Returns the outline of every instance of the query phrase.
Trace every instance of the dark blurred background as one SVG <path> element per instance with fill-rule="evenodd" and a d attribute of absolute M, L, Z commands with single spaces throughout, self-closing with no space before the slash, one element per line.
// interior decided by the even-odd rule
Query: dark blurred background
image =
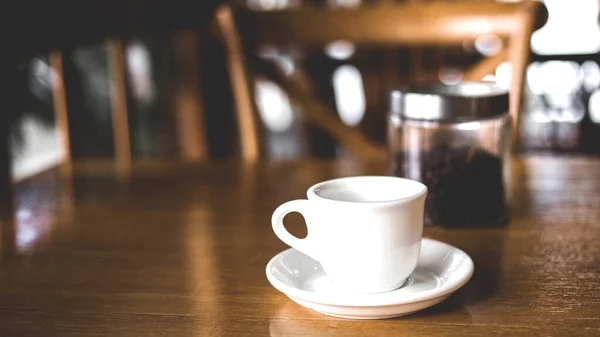
<path fill-rule="evenodd" d="M 62 79 L 66 93 L 72 156 L 74 160 L 112 158 L 114 154 L 110 92 L 109 56 L 106 36 L 117 36 L 123 45 L 127 105 L 132 156 L 136 158 L 178 158 L 182 150 L 176 118 L 176 93 L 189 76 L 199 79 L 196 93 L 203 110 L 202 115 L 210 157 L 217 159 L 235 157 L 240 153 L 234 108 L 224 45 L 214 32 L 212 21 L 215 9 L 222 1 L 175 1 L 156 3 L 137 1 L 21 2 L 4 6 L 4 39 L 13 50 L 4 52 L 4 91 L 5 113 L 9 118 L 14 176 L 25 176 L 39 168 L 58 162 L 63 154 L 57 144 L 58 135 L 55 127 L 52 82 L 56 75 L 49 58 L 49 50 L 60 50 L 63 63 Z M 546 152 L 566 154 L 600 155 L 600 33 L 598 0 L 545 0 L 549 15 L 547 23 L 533 34 L 531 62 L 527 68 L 520 137 L 522 151 L 527 153 Z M 423 79 L 435 79 L 451 84 L 461 79 L 464 69 L 483 57 L 493 55 L 503 47 L 500 39 L 488 35 L 455 47 L 375 47 L 361 48 L 348 41 L 333 41 L 322 48 L 280 50 L 264 47 L 248 51 L 258 58 L 274 61 L 284 70 L 300 62 L 314 83 L 316 95 L 339 114 L 340 119 L 348 125 L 359 128 L 374 142 L 385 144 L 386 93 L 393 86 Z M 273 82 L 258 75 L 253 81 L 253 95 L 266 137 L 265 149 L 270 158 L 307 156 L 327 157 L 345 155 L 330 136 L 309 125 L 303 125 L 285 92 Z M 334 7 L 376 6 L 376 1 L 344 0 L 239 0 L 232 5 L 258 11 L 270 11 L 303 6 Z M 508 88 L 511 64 L 504 62 L 486 79 Z M 195 46 L 192 62 L 198 65 L 189 69 L 178 51 L 183 46 Z M 300 133 L 312 140 L 307 144 L 295 141 Z"/>

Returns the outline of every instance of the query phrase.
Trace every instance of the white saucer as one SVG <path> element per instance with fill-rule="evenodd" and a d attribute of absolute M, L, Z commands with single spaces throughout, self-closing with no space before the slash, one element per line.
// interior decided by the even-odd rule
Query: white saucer
<path fill-rule="evenodd" d="M 339 291 L 329 279 L 318 262 L 292 248 L 281 252 L 270 260 L 266 268 L 267 278 L 272 285 L 291 299 L 301 305 L 327 315 L 345 318 L 360 319 L 381 319 L 407 315 L 424 309 L 442 301 L 465 284 L 473 276 L 474 264 L 470 257 L 461 250 L 439 241 L 423 238 L 421 246 L 421 252 L 417 267 L 403 287 L 389 292 L 376 294 L 352 294 Z"/>

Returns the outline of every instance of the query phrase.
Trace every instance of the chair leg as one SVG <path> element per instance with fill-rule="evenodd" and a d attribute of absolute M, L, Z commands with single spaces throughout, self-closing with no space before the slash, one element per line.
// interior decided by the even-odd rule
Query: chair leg
<path fill-rule="evenodd" d="M 61 178 L 70 179 L 72 172 L 72 162 L 70 144 L 70 136 L 67 110 L 66 95 L 64 83 L 63 68 L 63 62 L 62 51 L 56 50 L 50 53 L 49 57 L 54 76 L 51 78 L 53 97 L 54 113 L 59 139 L 59 146 L 62 150 L 63 155 L 62 162 L 59 168 L 60 172 Z"/>
<path fill-rule="evenodd" d="M 113 135 L 117 173 L 121 176 L 125 176 L 129 175 L 131 167 L 131 153 L 129 129 L 126 97 L 125 74 L 123 47 L 121 40 L 117 38 L 111 38 L 108 42 L 108 54 L 111 80 L 110 87 L 111 104 L 113 120 Z"/>
<path fill-rule="evenodd" d="M 180 150 L 184 159 L 190 161 L 197 161 L 206 159 L 208 156 L 208 146 L 205 139 L 206 135 L 204 121 L 204 115 L 199 76 L 199 60 L 200 52 L 197 31 L 191 30 L 186 30 L 177 33 L 174 37 L 173 42 L 173 47 L 176 61 L 179 65 L 177 68 L 178 87 L 175 93 L 175 103 L 177 130 Z"/>
<path fill-rule="evenodd" d="M 0 93 L 3 94 L 2 99 L 3 102 L 8 102 L 5 106 L 4 111 L 0 111 L 0 218 L 8 214 L 12 213 L 14 204 L 13 199 L 12 168 L 12 158 L 10 136 L 11 127 L 14 123 L 13 112 L 14 104 L 11 104 L 10 95 L 14 95 L 13 90 L 11 88 L 15 79 L 14 72 L 9 67 L 13 64 L 9 65 L 1 65 L 7 68 L 0 69 Z"/>
<path fill-rule="evenodd" d="M 55 50 L 50 53 L 49 57 L 51 66 L 53 70 L 53 76 L 51 79 L 53 96 L 54 112 L 56 127 L 59 139 L 59 146 L 62 150 L 63 157 L 58 169 L 61 182 L 61 203 L 68 212 L 68 214 L 72 214 L 74 209 L 73 184 L 73 171 L 71 150 L 70 141 L 70 136 L 66 96 L 64 81 L 63 60 L 63 53 L 59 50 Z"/>
<path fill-rule="evenodd" d="M 467 70 L 464 75 L 464 80 L 481 81 L 487 74 L 493 74 L 498 66 L 503 62 L 507 60 L 508 54 L 508 50 L 504 49 L 495 55 L 484 59 L 479 62 Z"/>
<path fill-rule="evenodd" d="M 510 112 L 513 119 L 513 143 L 513 150 L 517 150 L 519 146 L 520 114 L 521 103 L 526 71 L 528 65 L 530 53 L 530 44 L 531 36 L 535 27 L 535 23 L 540 6 L 540 4 L 525 2 L 523 5 L 523 10 L 518 15 L 517 23 L 518 27 L 510 37 L 508 59 L 512 66 L 512 77 L 510 87 Z"/>
<path fill-rule="evenodd" d="M 0 123 L 0 217 L 4 217 L 5 215 L 12 214 L 14 205 L 13 195 L 12 172 L 12 163 L 10 143 L 9 134 L 10 136 L 9 122 L 2 120 Z"/>
<path fill-rule="evenodd" d="M 254 105 L 249 86 L 249 79 L 239 35 L 234 20 L 231 8 L 227 6 L 222 6 L 217 10 L 216 17 L 216 21 L 225 42 L 227 53 L 227 60 L 237 117 L 241 144 L 241 150 L 243 159 L 249 161 L 257 161 L 259 154 L 258 129 L 254 111 Z"/>
<path fill-rule="evenodd" d="M 0 113 L 0 243 L 2 255 L 6 255 L 14 252 L 16 242 L 15 223 L 13 218 L 14 212 L 14 194 L 12 180 L 12 159 L 10 143 L 10 127 L 11 123 L 9 114 L 5 113 Z M 8 94 L 8 87 L 3 85 L 2 89 L 3 94 Z M 0 81 L 9 79 L 2 78 Z"/>

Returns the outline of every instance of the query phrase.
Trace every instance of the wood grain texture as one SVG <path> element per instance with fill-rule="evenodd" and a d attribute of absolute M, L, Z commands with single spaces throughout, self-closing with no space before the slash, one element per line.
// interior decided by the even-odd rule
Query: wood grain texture
<path fill-rule="evenodd" d="M 177 66 L 176 69 L 177 87 L 175 90 L 175 112 L 178 134 L 178 142 L 181 154 L 186 160 L 195 161 L 205 160 L 209 155 L 208 145 L 206 139 L 206 134 L 205 115 L 199 66 L 201 56 L 199 38 L 198 32 L 193 30 L 184 30 L 177 33 L 173 38 L 173 50 Z"/>
<path fill-rule="evenodd" d="M 487 75 L 495 73 L 497 67 L 503 62 L 505 62 L 508 56 L 508 49 L 503 49 L 496 54 L 496 55 L 489 57 L 483 59 L 464 72 L 463 80 L 476 81 L 481 81 Z"/>
<path fill-rule="evenodd" d="M 272 234 L 269 218 L 275 207 L 287 200 L 303 197 L 305 189 L 320 180 L 349 175 L 387 173 L 387 165 L 382 162 L 292 160 L 254 163 L 229 162 L 197 164 L 187 163 L 134 163 L 129 180 L 120 179 L 112 164 L 75 165 L 73 189 L 75 208 L 70 211 L 58 197 L 61 191 L 58 172 L 44 173 L 17 186 L 15 221 L 2 221 L 2 256 L 0 260 L 0 336 L 247 336 L 327 335 L 332 336 L 434 335 L 457 336 L 507 335 L 538 336 L 591 336 L 600 334 L 600 210 L 597 203 L 600 196 L 600 159 L 531 157 L 512 162 L 512 221 L 504 228 L 426 228 L 425 235 L 457 246 L 472 256 L 477 270 L 469 283 L 445 302 L 417 314 L 398 319 L 371 321 L 355 321 L 331 318 L 298 306 L 269 285 L 264 274 L 265 263 L 274 255 L 287 247 Z M 288 217 L 286 222 L 292 232 L 302 227 L 301 217 Z"/>
<path fill-rule="evenodd" d="M 239 34 L 235 23 L 231 8 L 227 6 L 222 6 L 217 9 L 216 15 L 216 22 L 225 42 L 225 48 L 227 51 L 227 61 L 232 89 L 233 98 L 236 105 L 235 109 L 240 140 L 241 154 L 244 159 L 251 162 L 258 160 L 260 153 L 260 146 L 258 138 L 258 122 L 250 87 L 252 82 L 248 75 L 246 60 L 245 60 Z"/>
<path fill-rule="evenodd" d="M 53 70 L 50 80 L 52 85 L 53 103 L 56 127 L 59 139 L 59 147 L 63 152 L 62 164 L 60 167 L 61 173 L 66 179 L 72 175 L 72 160 L 70 138 L 68 115 L 67 102 L 64 82 L 63 59 L 61 50 L 54 50 L 49 55 L 50 64 Z"/>
<path fill-rule="evenodd" d="M 129 124 L 125 77 L 125 65 L 123 43 L 119 38 L 112 37 L 107 41 L 107 52 L 109 61 L 110 83 L 110 96 L 112 115 L 113 143 L 115 159 L 115 163 L 121 176 L 129 174 L 132 159 L 130 139 Z"/>
<path fill-rule="evenodd" d="M 291 46 L 296 45 L 321 45 L 338 40 L 349 40 L 358 44 L 395 45 L 399 44 L 413 46 L 432 45 L 456 45 L 468 40 L 487 34 L 494 34 L 502 38 L 508 38 L 521 26 L 515 14 L 524 11 L 538 17 L 545 13 L 545 7 L 539 2 L 527 1 L 523 3 L 450 3 L 437 1 L 422 3 L 409 3 L 392 6 L 379 6 L 367 7 L 354 10 L 326 10 L 316 7 L 306 7 L 290 10 L 257 12 L 240 10 L 236 11 L 241 30 L 248 40 L 257 43 Z M 535 22 L 541 27 L 544 22 Z"/>
<path fill-rule="evenodd" d="M 535 31 L 536 17 L 535 13 L 538 11 L 538 6 L 528 2 L 524 3 L 523 10 L 518 13 L 517 18 L 518 26 L 511 36 L 509 48 L 508 59 L 511 65 L 510 98 L 510 113 L 513 119 L 512 145 L 515 150 L 519 148 L 519 137 L 517 136 L 520 129 L 521 117 L 520 113 L 522 101 L 522 93 L 524 89 L 526 70 L 529 60 L 531 52 L 530 42 L 532 33 Z"/>

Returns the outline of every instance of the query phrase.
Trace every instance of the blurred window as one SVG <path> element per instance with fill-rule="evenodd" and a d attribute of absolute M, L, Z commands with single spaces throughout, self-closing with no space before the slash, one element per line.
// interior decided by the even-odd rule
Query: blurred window
<path fill-rule="evenodd" d="M 264 10 L 264 11 L 284 9 L 290 5 L 290 0 L 248 0 L 247 5 L 250 9 L 257 10 Z"/>
<path fill-rule="evenodd" d="M 503 88 L 507 89 L 509 88 L 512 76 L 512 65 L 508 62 L 503 62 L 496 68 L 495 75 L 495 81 L 497 85 Z"/>
<path fill-rule="evenodd" d="M 579 75 L 580 66 L 576 62 L 568 61 L 549 61 L 542 64 L 539 74 L 541 77 L 540 81 L 543 85 L 542 92 L 550 97 L 555 98 L 559 101 L 563 100 L 563 97 L 571 94 L 579 90 L 581 83 L 581 79 Z M 564 107 L 563 103 L 556 102 L 557 107 Z"/>
<path fill-rule="evenodd" d="M 364 90 L 362 77 L 358 69 L 351 65 L 344 65 L 337 68 L 333 74 L 333 86 L 336 106 L 340 117 L 345 124 L 351 126 L 355 126 L 360 123 L 364 116 L 366 107 Z"/>
<path fill-rule="evenodd" d="M 491 34 L 487 34 L 481 36 L 476 39 L 474 45 L 476 50 L 481 54 L 487 56 L 491 56 L 495 55 L 501 51 L 503 47 L 503 43 L 501 39 L 497 35 Z"/>
<path fill-rule="evenodd" d="M 255 82 L 255 99 L 260 117 L 270 131 L 277 132 L 283 132 L 287 130 L 291 127 L 293 120 L 293 111 L 288 96 L 274 83 L 270 81 L 262 79 L 257 79 Z"/>
<path fill-rule="evenodd" d="M 350 58 L 354 54 L 355 50 L 355 45 L 349 41 L 340 40 L 336 41 L 330 43 L 325 46 L 325 52 L 330 58 L 340 60 L 346 60 Z"/>
<path fill-rule="evenodd" d="M 126 53 L 128 72 L 131 80 L 132 92 L 134 98 L 145 104 L 151 104 L 154 100 L 155 92 L 153 75 L 151 65 L 152 63 L 149 52 L 145 45 L 142 42 L 136 41 L 126 47 L 125 55 Z"/>
<path fill-rule="evenodd" d="M 543 0 L 549 12 L 548 21 L 545 26 L 534 33 L 531 40 L 532 48 L 535 53 L 545 55 L 578 54 L 592 54 L 600 52 L 600 28 L 598 24 L 599 8 L 599 0 L 579 0 L 575 1 L 555 0 Z"/>
<path fill-rule="evenodd" d="M 576 62 L 568 61 L 549 61 L 543 63 L 535 62 L 528 66 L 526 75 L 527 79 L 528 87 L 534 96 L 530 113 L 533 121 L 541 123 L 552 121 L 566 123 L 578 123 L 583 119 L 585 112 L 584 106 L 581 99 L 582 77 L 580 66 Z"/>
<path fill-rule="evenodd" d="M 597 89 L 591 96 L 589 100 L 589 111 L 591 120 L 595 123 L 599 123 L 600 125 L 600 89 Z"/>
<path fill-rule="evenodd" d="M 327 4 L 331 7 L 338 8 L 353 8 L 357 7 L 361 5 L 361 0 L 327 0 Z"/>
<path fill-rule="evenodd" d="M 591 61 L 585 61 L 581 66 L 580 71 L 580 75 L 582 79 L 583 84 L 583 88 L 584 88 L 586 92 L 592 92 L 596 89 L 600 87 L 600 68 L 597 62 Z"/>
<path fill-rule="evenodd" d="M 457 67 L 444 67 L 440 69 L 439 74 L 439 78 L 441 82 L 447 85 L 451 85 L 458 84 L 461 80 L 463 76 L 463 73 L 461 69 Z"/>

